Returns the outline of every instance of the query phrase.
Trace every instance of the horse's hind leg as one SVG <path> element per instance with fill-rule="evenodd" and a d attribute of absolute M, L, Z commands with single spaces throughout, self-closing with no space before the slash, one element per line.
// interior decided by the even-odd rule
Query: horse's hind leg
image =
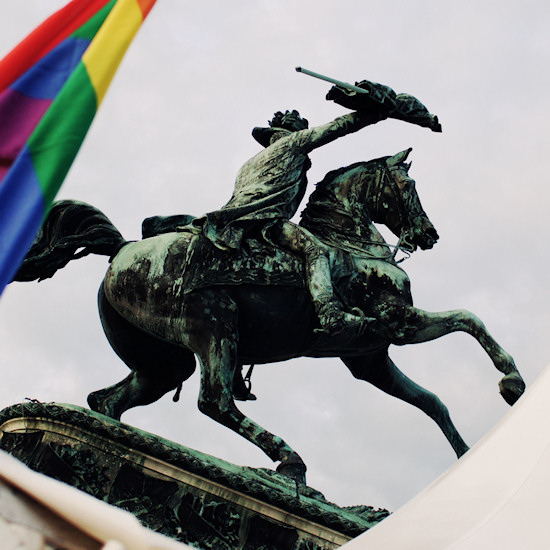
<path fill-rule="evenodd" d="M 427 342 L 453 332 L 462 331 L 474 337 L 488 354 L 496 368 L 505 375 L 499 383 L 500 393 L 509 405 L 514 404 L 524 392 L 525 386 L 512 358 L 496 341 L 490 334 L 481 320 L 469 311 L 463 310 L 455 310 L 444 312 L 432 313 L 411 307 L 405 310 L 405 321 L 393 331 L 393 335 L 388 335 L 392 343 L 399 345 Z"/>
<path fill-rule="evenodd" d="M 237 323 L 238 311 L 233 301 L 223 291 L 201 291 L 193 294 L 189 301 L 193 301 L 193 311 L 208 311 L 208 316 L 187 314 L 188 326 L 191 341 L 189 344 L 198 356 L 201 368 L 201 379 L 198 405 L 201 412 L 237 433 L 258 447 L 274 461 L 282 462 L 276 470 L 293 478 L 298 482 L 305 483 L 305 465 L 297 453 L 279 437 L 272 434 L 250 419 L 237 408 L 233 396 L 233 382 L 235 370 L 237 366 Z"/>
<path fill-rule="evenodd" d="M 109 304 L 101 286 L 98 298 L 100 316 L 104 331 L 113 349 L 117 354 L 133 372 L 124 379 L 116 384 L 91 393 L 88 397 L 88 403 L 91 409 L 118 420 L 123 413 L 130 408 L 155 402 L 168 392 L 180 388 L 182 383 L 190 377 L 196 368 L 194 354 L 188 349 L 168 343 L 142 331 L 127 321 Z"/>
<path fill-rule="evenodd" d="M 363 357 L 341 358 L 355 377 L 368 382 L 386 393 L 410 404 L 421 410 L 436 422 L 448 440 L 458 457 L 462 456 L 469 448 L 460 435 L 452 422 L 447 408 L 436 395 L 415 383 L 399 370 L 389 357 L 386 352 L 370 357 Z"/>
<path fill-rule="evenodd" d="M 200 410 L 209 417 L 234 431 L 257 446 L 263 451 L 275 462 L 281 462 L 277 470 L 295 479 L 301 483 L 305 483 L 305 475 L 306 467 L 299 455 L 279 437 L 272 434 L 247 417 L 236 407 L 232 393 L 233 372 L 235 367 L 234 345 L 227 340 L 219 342 L 211 342 L 204 354 L 198 354 L 201 366 L 201 382 L 198 405 Z"/>
<path fill-rule="evenodd" d="M 183 365 L 189 367 L 185 371 L 180 368 L 176 371 L 173 369 L 159 368 L 155 376 L 148 373 L 133 371 L 125 378 L 116 384 L 89 394 L 87 400 L 91 410 L 101 413 L 119 421 L 124 412 L 134 407 L 151 404 L 159 399 L 172 390 L 176 390 L 178 396 L 181 385 L 192 373 L 195 367 L 194 358 L 191 353 L 192 365 Z"/>

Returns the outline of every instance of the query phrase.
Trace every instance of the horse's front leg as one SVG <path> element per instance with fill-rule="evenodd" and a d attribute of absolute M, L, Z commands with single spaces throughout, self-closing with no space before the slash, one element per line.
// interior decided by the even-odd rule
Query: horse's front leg
<path fill-rule="evenodd" d="M 209 417 L 237 433 L 258 447 L 275 462 L 281 462 L 276 470 L 305 485 L 306 466 L 298 454 L 279 437 L 272 434 L 246 416 L 236 407 L 233 395 L 233 383 L 237 360 L 237 345 L 238 335 L 237 328 L 238 312 L 235 303 L 222 291 L 208 291 L 195 292 L 188 305 L 186 318 L 190 329 L 189 345 L 198 356 L 201 369 L 201 379 L 198 403 L 199 409 Z"/>
<path fill-rule="evenodd" d="M 393 334 L 388 336 L 391 342 L 398 345 L 427 342 L 451 333 L 460 331 L 469 334 L 475 338 L 489 356 L 497 369 L 505 375 L 499 384 L 501 394 L 508 404 L 513 405 L 525 391 L 525 384 L 515 365 L 513 358 L 506 352 L 490 334 L 481 320 L 469 311 L 463 310 L 455 310 L 444 312 L 431 313 L 412 307 L 407 307 L 395 317 L 399 319 L 395 324 Z"/>
<path fill-rule="evenodd" d="M 462 456 L 469 448 L 462 438 L 451 420 L 448 409 L 436 395 L 417 384 L 405 375 L 393 362 L 385 350 L 372 356 L 358 357 L 342 357 L 343 361 L 355 378 L 366 381 L 388 394 L 412 405 L 418 408 L 435 421 L 448 440 L 458 457 Z"/>

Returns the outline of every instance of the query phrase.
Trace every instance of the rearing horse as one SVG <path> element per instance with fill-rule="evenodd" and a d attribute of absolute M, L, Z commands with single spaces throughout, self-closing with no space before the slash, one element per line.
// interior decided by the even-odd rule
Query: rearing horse
<path fill-rule="evenodd" d="M 49 277 L 73 258 L 93 252 L 113 257 L 99 292 L 99 309 L 104 330 L 113 348 L 133 372 L 117 384 L 90 394 L 88 401 L 92 409 L 118 419 L 129 408 L 154 402 L 166 393 L 177 388 L 194 372 L 196 355 L 202 368 L 198 409 L 259 447 L 274 461 L 279 463 L 278 470 L 305 483 L 305 464 L 290 446 L 243 414 L 235 404 L 233 388 L 236 369 L 245 364 L 265 364 L 301 356 L 318 357 L 340 357 L 353 376 L 421 409 L 437 423 L 459 457 L 469 449 L 452 423 L 447 408 L 436 396 L 407 378 L 387 355 L 390 344 L 401 345 L 430 341 L 455 331 L 467 332 L 478 341 L 501 373 L 500 391 L 506 401 L 512 405 L 526 388 L 510 355 L 503 350 L 476 316 L 465 310 L 430 313 L 412 306 L 409 278 L 394 260 L 394 254 L 372 222 L 383 223 L 399 236 L 401 249 L 431 248 L 439 238 L 422 207 L 405 161 L 410 150 L 392 156 L 356 164 L 331 172 L 319 183 L 302 215 L 301 224 L 331 249 L 332 278 L 337 292 L 346 306 L 359 308 L 374 321 L 352 334 L 328 335 L 318 330 L 319 324 L 303 279 L 303 267 L 298 259 L 288 254 L 269 252 L 270 268 L 283 276 L 269 284 L 256 284 L 244 274 L 240 283 L 221 280 L 189 291 L 185 288 L 187 251 L 194 235 L 183 231 L 169 232 L 129 244 L 103 214 L 91 206 L 70 201 L 56 203 L 15 280 L 30 280 Z M 260 262 L 255 271 L 266 268 Z"/>

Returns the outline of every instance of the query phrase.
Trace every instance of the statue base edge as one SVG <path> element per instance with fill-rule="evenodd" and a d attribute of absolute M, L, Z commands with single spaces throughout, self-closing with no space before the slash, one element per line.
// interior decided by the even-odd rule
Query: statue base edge
<path fill-rule="evenodd" d="M 178 540 L 202 549 L 215 549 L 332 550 L 370 528 L 389 514 L 386 510 L 376 510 L 369 506 L 342 508 L 325 500 L 321 493 L 309 487 L 298 487 L 288 478 L 271 470 L 239 466 L 177 444 L 78 406 L 31 401 L 0 410 L 0 447 L 35 470 L 71 485 L 106 502 L 130 511 L 147 527 Z"/>

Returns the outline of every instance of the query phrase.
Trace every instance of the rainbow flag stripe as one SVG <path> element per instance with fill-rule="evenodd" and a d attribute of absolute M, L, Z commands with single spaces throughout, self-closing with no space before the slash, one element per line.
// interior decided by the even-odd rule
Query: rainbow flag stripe
<path fill-rule="evenodd" d="M 110 83 L 128 47 L 156 0 L 73 0 L 38 27 L 0 62 L 0 293 L 12 279 L 37 234 L 38 230 L 82 143 Z"/>

